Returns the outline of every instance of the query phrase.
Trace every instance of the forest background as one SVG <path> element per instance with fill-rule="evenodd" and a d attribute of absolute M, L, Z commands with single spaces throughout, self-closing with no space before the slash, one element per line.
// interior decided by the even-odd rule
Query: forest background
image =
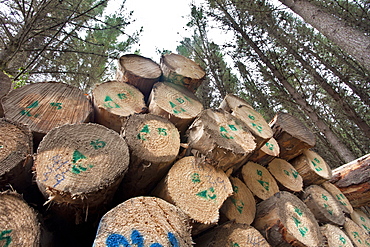
<path fill-rule="evenodd" d="M 222 99 L 229 93 L 242 97 L 269 122 L 278 111 L 288 112 L 303 121 L 316 136 L 317 143 L 315 149 L 333 169 L 370 152 L 370 1 L 363 0 L 280 0 L 280 4 L 270 0 L 205 0 L 200 3 L 189 3 L 188 25 L 184 28 L 190 29 L 192 34 L 182 40 L 176 51 L 158 50 L 158 55 L 173 52 L 186 56 L 200 64 L 207 72 L 206 80 L 196 93 L 206 108 L 217 108 Z M 87 93 L 97 84 L 114 78 L 117 59 L 123 54 L 134 53 L 146 56 L 138 50 L 132 50 L 133 45 L 138 44 L 144 27 L 127 33 L 134 20 L 132 10 L 126 9 L 124 0 L 114 13 L 108 14 L 105 10 L 110 0 L 0 0 L 0 70 L 12 77 L 14 88 L 30 83 L 48 80 L 61 81 L 78 87 Z M 225 34 L 224 42 L 215 41 L 210 34 L 213 29 Z"/>

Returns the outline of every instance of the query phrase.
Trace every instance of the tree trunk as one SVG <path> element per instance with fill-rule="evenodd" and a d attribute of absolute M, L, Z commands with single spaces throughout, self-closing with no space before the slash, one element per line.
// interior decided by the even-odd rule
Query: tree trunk
<path fill-rule="evenodd" d="M 255 138 L 256 145 L 256 149 L 261 148 L 268 140 L 272 138 L 273 133 L 270 127 L 261 114 L 256 111 L 249 105 L 245 101 L 238 97 L 231 94 L 228 94 L 220 104 L 219 108 L 227 111 L 241 120 L 245 123 L 248 129 Z"/>
<path fill-rule="evenodd" d="M 175 205 L 181 209 L 197 224 L 193 231 L 193 235 L 197 235 L 200 231 L 217 223 L 219 216 L 219 210 L 225 201 L 233 192 L 231 184 L 228 177 L 222 170 L 218 169 L 202 160 L 193 156 L 189 156 L 181 159 L 174 164 L 166 176 L 154 190 L 153 194 Z"/>
<path fill-rule="evenodd" d="M 279 0 L 297 14 L 301 16 L 304 20 L 315 28 L 330 40 L 356 59 L 362 66 L 368 70 L 370 70 L 370 38 L 365 35 L 356 29 L 345 24 L 345 22 L 340 20 L 334 16 L 325 12 L 326 11 L 307 0 Z"/>
<path fill-rule="evenodd" d="M 5 191 L 7 192 L 0 192 L 0 219 L 1 217 L 0 226 L 0 244 L 5 247 L 10 246 L 25 246 L 36 247 L 40 246 L 40 239 L 41 233 L 40 224 L 38 220 L 38 217 L 34 210 L 22 199 L 21 195 L 14 192 Z"/>
<path fill-rule="evenodd" d="M 155 84 L 149 98 L 149 112 L 163 117 L 167 119 L 175 125 L 179 130 L 182 135 L 184 135 L 189 126 L 200 113 L 203 109 L 203 106 L 192 92 L 182 86 L 170 83 L 160 82 Z"/>
<path fill-rule="evenodd" d="M 250 224 L 254 221 L 256 210 L 256 203 L 254 197 L 252 193 L 244 183 L 238 178 L 230 177 L 230 181 L 232 185 L 234 194 L 228 198 L 224 203 L 220 211 L 227 219 L 227 221 L 234 221 L 237 223 L 246 224 Z"/>
<path fill-rule="evenodd" d="M 264 167 L 260 165 L 253 162 L 248 162 L 242 167 L 241 174 L 243 178 L 244 182 L 255 196 L 263 200 L 265 200 L 270 197 L 274 195 L 275 193 L 279 192 L 279 188 L 276 181 L 269 171 Z"/>
<path fill-rule="evenodd" d="M 313 184 L 320 184 L 332 178 L 332 171 L 326 162 L 316 153 L 310 150 L 306 149 L 301 155 L 290 161 L 290 162 L 295 168 L 302 177 L 303 178 L 304 186 L 306 187 Z"/>
<path fill-rule="evenodd" d="M 320 231 L 321 231 L 324 237 L 324 240 L 327 244 L 327 246 L 333 246 L 350 247 L 354 247 L 351 241 L 345 232 L 343 231 L 337 226 L 330 224 L 325 224 L 324 226 L 320 227 Z"/>
<path fill-rule="evenodd" d="M 3 105 L 5 113 L 5 117 L 15 122 L 18 122 L 28 126 L 34 134 L 34 140 L 37 144 L 44 135 L 54 128 L 66 124 L 70 124 L 88 122 L 91 120 L 93 113 L 92 105 L 84 93 L 77 88 L 66 84 L 53 82 L 46 82 L 42 83 L 33 83 L 11 91 L 8 95 L 3 98 Z"/>
<path fill-rule="evenodd" d="M 302 198 L 302 200 L 308 207 L 315 216 L 319 223 L 325 223 L 338 225 L 340 226 L 344 224 L 345 218 L 342 208 L 336 199 L 327 191 L 323 188 L 317 185 L 311 185 L 305 189 Z"/>
<path fill-rule="evenodd" d="M 26 188 L 31 186 L 32 182 L 32 173 L 31 169 L 32 165 L 33 146 L 32 135 L 31 131 L 25 125 L 14 123 L 7 119 L 1 118 L 0 121 L 0 189 L 10 186 L 22 194 Z"/>
<path fill-rule="evenodd" d="M 349 201 L 343 194 L 339 189 L 338 187 L 328 181 L 325 182 L 320 185 L 331 194 L 338 202 L 342 207 L 344 213 L 349 214 L 350 214 L 353 212 L 353 208 L 350 202 Z"/>
<path fill-rule="evenodd" d="M 290 193 L 285 191 L 278 193 L 257 205 L 257 211 L 256 218 L 253 224 L 254 227 L 261 232 L 263 236 L 267 239 L 272 246 L 298 246 L 302 247 L 307 246 L 315 246 L 319 247 L 324 245 L 321 234 L 319 230 L 319 226 L 314 216 L 307 206 L 298 198 Z"/>
<path fill-rule="evenodd" d="M 1 102 L 3 97 L 10 91 L 12 83 L 11 82 L 10 78 L 0 70 L 0 117 L 3 117 L 4 115 L 4 111 L 2 106 L 2 102 Z"/>
<path fill-rule="evenodd" d="M 162 55 L 160 63 L 163 73 L 164 80 L 172 83 L 180 85 L 187 88 L 194 93 L 201 84 L 204 79 L 206 74 L 204 70 L 197 64 L 193 61 L 187 58 L 177 54 L 173 54 Z"/>
<path fill-rule="evenodd" d="M 150 246 L 154 247 L 167 246 L 180 247 L 178 246 L 191 247 L 192 245 L 191 230 L 188 217 L 178 208 L 171 204 L 161 199 L 153 197 L 134 197 L 120 204 L 105 214 L 102 218 L 95 239 L 93 246 L 98 247 L 139 246 L 138 247 Z"/>
<path fill-rule="evenodd" d="M 335 149 L 338 150 L 338 154 L 345 160 L 348 162 L 354 159 L 353 154 L 346 147 L 335 135 L 330 129 L 324 121 L 319 117 L 315 111 L 287 80 L 277 67 L 275 67 L 267 57 L 259 48 L 249 37 L 247 33 L 242 29 L 227 11 L 227 10 L 220 2 L 216 1 L 217 5 L 225 15 L 226 18 L 230 21 L 230 25 L 235 31 L 239 33 L 249 46 L 252 48 L 271 71 L 273 75 L 277 78 L 290 94 L 293 98 L 296 103 L 301 106 L 302 110 L 307 114 L 322 132 Z"/>
<path fill-rule="evenodd" d="M 286 113 L 278 112 L 275 117 L 271 120 L 270 125 L 274 133 L 274 138 L 279 143 L 280 153 L 279 157 L 286 160 L 290 160 L 300 155 L 306 149 L 311 148 L 315 146 L 315 137 L 313 133 L 299 120 L 291 115 Z"/>
<path fill-rule="evenodd" d="M 101 125 L 88 123 L 90 124 L 85 124 L 65 125 L 50 131 L 43 139 L 39 146 L 34 164 L 37 185 L 45 197 L 56 205 L 55 209 L 70 217 L 75 216 L 70 220 L 79 223 L 86 217 L 93 215 L 104 210 L 105 206 L 110 202 L 128 167 L 129 161 L 129 152 L 126 142 L 115 132 Z"/>
<path fill-rule="evenodd" d="M 256 146 L 253 135 L 249 131 L 244 122 L 225 111 L 221 110 L 216 110 L 206 109 L 200 114 L 189 128 L 188 133 L 188 140 L 190 148 L 194 151 L 203 155 L 210 159 L 215 166 L 225 171 L 231 168 L 235 171 L 242 165 L 255 148 Z"/>
<path fill-rule="evenodd" d="M 160 66 L 152 60 L 148 58 L 139 55 L 131 54 L 127 54 L 119 58 L 118 65 L 116 76 L 116 80 L 120 82 L 125 82 L 136 87 L 143 93 L 145 100 L 147 100 L 154 84 L 161 78 L 162 72 Z"/>
<path fill-rule="evenodd" d="M 368 232 L 362 228 L 349 218 L 346 218 L 345 221 L 344 225 L 344 229 L 348 236 L 352 241 L 356 247 L 368 247 L 370 244 L 370 235 L 366 233 Z"/>
<path fill-rule="evenodd" d="M 359 207 L 368 205 L 370 201 L 370 153 L 360 158 L 344 165 L 333 170 L 333 176 L 331 182 L 338 187 L 351 203 L 353 207 Z"/>
<path fill-rule="evenodd" d="M 280 190 L 283 190 L 291 192 L 299 192 L 303 190 L 303 180 L 302 178 L 297 171 L 291 164 L 284 160 L 279 158 L 277 158 L 273 160 L 268 164 L 268 170 L 273 176 L 280 186 L 279 187 Z"/>
<path fill-rule="evenodd" d="M 265 166 L 269 163 L 274 159 L 278 157 L 279 157 L 280 151 L 279 145 L 278 145 L 277 141 L 273 138 L 272 138 L 266 142 L 261 148 L 254 151 L 251 157 L 248 158 L 249 161 L 252 161 L 261 165 Z"/>
<path fill-rule="evenodd" d="M 235 247 L 240 246 L 249 246 L 268 247 L 270 246 L 261 234 L 253 227 L 247 224 L 244 224 L 232 222 L 228 222 L 215 228 L 203 235 L 195 239 L 196 246 L 203 247 L 208 247 L 231 246 Z"/>
<path fill-rule="evenodd" d="M 123 129 L 123 135 L 128 145 L 130 152 L 130 164 L 121 187 L 123 198 L 127 199 L 131 197 L 148 194 L 165 175 L 168 171 L 178 155 L 180 147 L 180 138 L 179 133 L 175 126 L 165 118 L 151 114 L 143 114 L 139 115 L 134 115 L 129 118 Z"/>
<path fill-rule="evenodd" d="M 94 88 L 92 92 L 94 109 L 95 115 L 95 122 L 103 125 L 120 133 L 122 126 L 124 126 L 127 119 L 130 115 L 137 113 L 141 113 L 146 112 L 147 108 L 144 101 L 144 96 L 138 89 L 133 86 L 126 83 L 115 81 L 109 81 L 98 85 Z"/>

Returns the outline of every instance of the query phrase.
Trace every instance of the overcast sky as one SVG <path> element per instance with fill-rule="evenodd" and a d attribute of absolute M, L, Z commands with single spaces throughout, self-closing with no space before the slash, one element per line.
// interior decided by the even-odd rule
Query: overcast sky
<path fill-rule="evenodd" d="M 180 41 L 185 37 L 188 37 L 192 34 L 186 31 L 186 25 L 189 21 L 190 7 L 191 0 L 127 0 L 125 6 L 128 11 L 134 10 L 133 19 L 136 20 L 134 24 L 129 25 L 128 34 L 132 28 L 132 30 L 137 30 L 143 25 L 143 31 L 140 40 L 139 45 L 135 46 L 133 50 L 140 49 L 142 55 L 153 59 L 154 61 L 159 62 L 160 56 L 156 52 L 157 49 L 162 50 L 164 49 L 176 52 L 176 48 Z"/>

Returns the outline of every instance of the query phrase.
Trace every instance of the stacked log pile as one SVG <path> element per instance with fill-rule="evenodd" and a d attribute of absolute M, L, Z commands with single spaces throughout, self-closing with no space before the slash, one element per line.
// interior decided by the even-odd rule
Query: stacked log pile
<path fill-rule="evenodd" d="M 370 154 L 334 170 L 315 151 L 315 137 L 301 122 L 290 114 L 279 112 L 269 123 L 254 109 L 242 99 L 234 95 L 227 95 L 218 109 L 205 109 L 194 93 L 205 77 L 205 71 L 191 60 L 176 54 L 162 55 L 160 66 L 150 59 L 137 55 L 128 54 L 121 57 L 115 79 L 96 85 L 90 96 L 71 86 L 55 82 L 34 83 L 0 94 L 1 104 L 5 117 L 0 120 L 0 190 L 8 191 L 0 194 L 0 246 L 106 246 L 110 247 L 125 246 L 152 247 L 209 246 L 370 246 L 370 220 L 368 207 L 370 200 Z M 0 85 L 8 85 L 9 79 L 0 73 Z M 12 189 L 24 195 L 26 203 Z M 20 222 L 26 224 L 25 218 L 30 226 L 19 227 Z"/>

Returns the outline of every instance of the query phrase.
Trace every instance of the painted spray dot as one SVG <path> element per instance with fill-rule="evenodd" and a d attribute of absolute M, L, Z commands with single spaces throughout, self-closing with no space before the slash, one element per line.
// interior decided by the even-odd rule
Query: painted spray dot
<path fill-rule="evenodd" d="M 214 194 L 215 191 L 213 187 L 210 187 L 209 189 L 202 191 L 196 194 L 198 196 L 208 200 L 215 200 L 217 196 L 218 195 Z"/>
<path fill-rule="evenodd" d="M 54 107 L 58 110 L 62 109 L 62 103 L 52 102 L 49 104 L 53 107 Z"/>
<path fill-rule="evenodd" d="M 195 183 L 200 183 L 201 182 L 200 177 L 201 176 L 197 173 L 193 173 L 191 176 L 192 182 Z"/>

